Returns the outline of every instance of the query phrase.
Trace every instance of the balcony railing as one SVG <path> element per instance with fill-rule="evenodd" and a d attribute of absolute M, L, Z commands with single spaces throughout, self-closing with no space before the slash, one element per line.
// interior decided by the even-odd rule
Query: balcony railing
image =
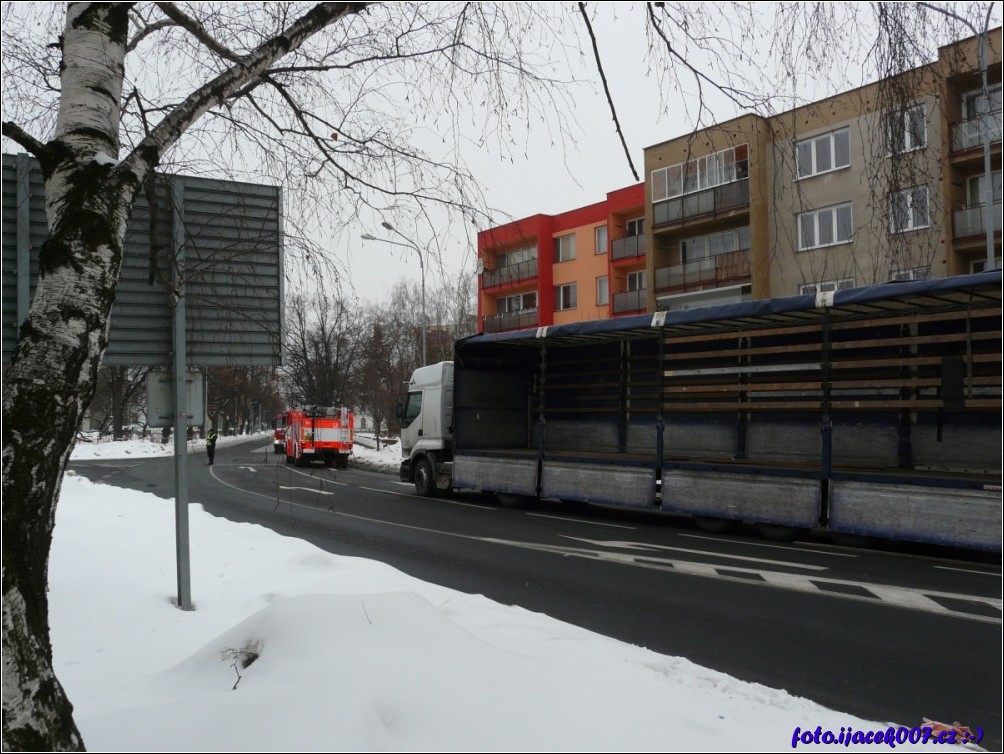
<path fill-rule="evenodd" d="M 613 308 L 613 312 L 617 314 L 642 310 L 647 310 L 647 289 L 643 288 L 638 290 L 626 292 L 618 293 L 614 295 Z"/>
<path fill-rule="evenodd" d="M 710 284 L 716 287 L 750 278 L 750 254 L 749 249 L 714 255 L 709 257 L 655 270 L 655 290 L 660 291 L 671 289 L 687 289 L 698 286 L 706 287 Z"/>
<path fill-rule="evenodd" d="M 679 222 L 696 217 L 719 214 L 731 210 L 749 207 L 749 179 L 744 179 L 663 201 L 653 205 L 653 225 L 658 226 Z"/>
<path fill-rule="evenodd" d="M 487 333 L 536 327 L 539 323 L 538 310 L 534 308 L 513 312 L 502 313 L 484 316 L 482 320 L 482 332 Z"/>
<path fill-rule="evenodd" d="M 983 222 L 984 204 L 969 207 L 965 207 L 954 212 L 953 223 L 953 239 L 959 239 L 985 235 L 986 227 Z M 995 202 L 991 212 L 993 219 L 995 232 L 1002 232 L 1002 202 Z"/>
<path fill-rule="evenodd" d="M 514 265 L 509 265 L 482 272 L 482 289 L 514 283 L 534 278 L 538 273 L 538 259 L 530 259 Z"/>
<path fill-rule="evenodd" d="M 954 124 L 952 128 L 952 152 L 962 152 L 982 146 L 982 138 L 980 134 L 980 121 L 985 122 L 988 129 L 991 142 L 1001 142 L 1002 136 L 1001 111 L 995 111 L 984 116 L 980 116 Z"/>
<path fill-rule="evenodd" d="M 644 257 L 646 254 L 646 236 L 642 235 L 637 235 L 619 239 L 612 240 L 612 256 L 614 260 Z"/>

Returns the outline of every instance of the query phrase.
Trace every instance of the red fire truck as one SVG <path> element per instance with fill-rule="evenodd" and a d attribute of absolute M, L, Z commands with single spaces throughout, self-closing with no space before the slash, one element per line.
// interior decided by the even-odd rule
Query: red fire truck
<path fill-rule="evenodd" d="M 279 454 L 285 452 L 285 429 L 287 424 L 288 412 L 276 415 L 274 422 L 274 437 L 273 439 L 274 453 Z"/>
<path fill-rule="evenodd" d="M 315 460 L 321 460 L 325 465 L 343 469 L 347 467 L 348 457 L 352 452 L 354 437 L 354 415 L 348 408 L 340 407 L 305 406 L 291 409 L 284 414 L 285 420 L 284 443 L 287 463 L 293 463 L 299 466 L 306 465 Z"/>

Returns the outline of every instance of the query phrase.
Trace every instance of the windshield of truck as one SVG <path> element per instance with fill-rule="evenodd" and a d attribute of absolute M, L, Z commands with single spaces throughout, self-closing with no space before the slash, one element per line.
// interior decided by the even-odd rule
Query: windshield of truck
<path fill-rule="evenodd" d="M 422 401 L 422 392 L 409 392 L 407 403 L 402 421 L 402 426 L 408 426 L 421 413 Z"/>

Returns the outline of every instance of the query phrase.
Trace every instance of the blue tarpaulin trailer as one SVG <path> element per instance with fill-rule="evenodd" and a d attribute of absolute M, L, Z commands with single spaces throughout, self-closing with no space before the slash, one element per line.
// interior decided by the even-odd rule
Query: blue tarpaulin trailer
<path fill-rule="evenodd" d="M 883 284 L 848 290 L 475 336 L 457 342 L 455 354 L 452 486 L 534 497 L 557 498 L 691 515 L 710 527 L 729 520 L 1001 551 L 1002 522 L 1001 481 L 1001 275 L 1000 271 L 941 279 Z"/>

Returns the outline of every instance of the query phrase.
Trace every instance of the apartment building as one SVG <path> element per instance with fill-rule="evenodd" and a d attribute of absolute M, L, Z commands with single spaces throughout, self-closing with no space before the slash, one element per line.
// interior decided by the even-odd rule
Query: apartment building
<path fill-rule="evenodd" d="M 990 130 L 993 202 L 989 217 L 994 229 L 995 256 L 999 267 L 1001 234 L 1001 28 L 991 33 L 988 98 L 983 94 L 975 37 L 942 48 L 935 63 L 768 118 L 749 115 L 645 149 L 648 246 L 649 310 L 676 309 L 863 285 L 890 280 L 956 275 L 984 269 L 987 260 L 981 120 Z"/>
<path fill-rule="evenodd" d="M 996 267 L 1001 265 L 1001 28 L 990 33 L 987 97 L 983 93 L 976 36 L 942 47 L 934 63 L 770 117 L 750 114 L 645 148 L 645 183 L 609 193 L 605 201 L 555 216 L 537 215 L 478 234 L 478 249 L 483 268 L 479 284 L 479 320 L 485 333 L 667 309 L 681 309 L 864 285 L 892 280 L 937 277 L 980 271 L 987 266 L 987 219 L 991 225 Z M 992 205 L 986 213 L 982 123 L 990 139 Z"/>
<path fill-rule="evenodd" d="M 605 318 L 647 311 L 645 209 L 644 185 L 639 183 L 607 194 L 603 201 L 556 215 L 538 214 L 481 232 L 478 236 L 478 254 L 481 268 L 478 285 L 478 315 L 482 333 Z"/>

